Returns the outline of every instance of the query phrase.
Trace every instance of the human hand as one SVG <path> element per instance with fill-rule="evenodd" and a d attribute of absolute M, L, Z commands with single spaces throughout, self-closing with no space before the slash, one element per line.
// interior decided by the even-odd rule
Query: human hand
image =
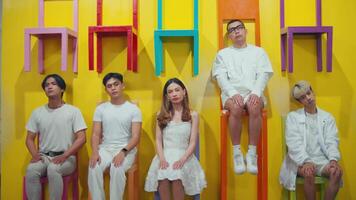
<path fill-rule="evenodd" d="M 97 153 L 92 153 L 91 157 L 89 161 L 89 166 L 90 168 L 94 168 L 97 162 L 99 165 L 101 162 L 101 158 L 99 154 Z"/>
<path fill-rule="evenodd" d="M 113 159 L 112 163 L 113 163 L 115 167 L 117 167 L 121 166 L 124 160 L 125 156 L 124 152 L 120 151 Z"/>
<path fill-rule="evenodd" d="M 40 154 L 40 153 L 35 154 L 37 155 L 32 156 L 32 158 L 30 162 L 33 163 L 37 162 L 41 160 L 42 160 L 42 158 Z"/>
<path fill-rule="evenodd" d="M 236 94 L 232 97 L 231 98 L 233 101 L 235 103 L 241 107 L 244 107 L 243 97 L 239 94 Z"/>
<path fill-rule="evenodd" d="M 310 162 L 306 162 L 302 167 L 302 171 L 304 175 L 304 176 L 308 176 L 315 175 L 315 172 L 316 168 L 315 164 Z"/>
<path fill-rule="evenodd" d="M 173 163 L 173 169 L 178 170 L 176 169 L 181 169 L 185 163 L 186 161 L 186 159 L 184 158 L 182 158 L 177 161 Z"/>
<path fill-rule="evenodd" d="M 169 163 L 164 159 L 163 159 L 161 160 L 160 161 L 160 167 L 158 168 L 163 169 L 167 169 L 169 167 Z"/>
<path fill-rule="evenodd" d="M 259 98 L 256 94 L 250 94 L 249 98 L 247 102 L 248 102 L 249 106 L 253 106 L 258 104 L 260 100 L 260 96 Z"/>
<path fill-rule="evenodd" d="M 63 155 L 59 155 L 52 158 L 51 162 L 55 164 L 61 164 L 66 161 L 67 157 L 65 154 L 61 154 Z"/>

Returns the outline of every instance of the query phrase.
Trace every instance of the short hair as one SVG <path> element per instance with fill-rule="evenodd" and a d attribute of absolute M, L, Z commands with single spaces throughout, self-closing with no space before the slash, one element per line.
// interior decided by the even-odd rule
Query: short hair
<path fill-rule="evenodd" d="M 119 73 L 113 72 L 111 72 L 105 75 L 102 82 L 105 87 L 106 85 L 106 84 L 108 81 L 109 80 L 112 78 L 119 80 L 122 84 L 123 82 L 123 75 Z"/>
<path fill-rule="evenodd" d="M 309 82 L 304 80 L 301 80 L 299 81 L 292 87 L 291 92 L 291 96 L 295 99 L 299 101 L 300 97 L 306 94 L 309 90 L 312 91 L 313 91 Z"/>
<path fill-rule="evenodd" d="M 63 78 L 57 74 L 50 74 L 46 76 L 43 80 L 41 85 L 43 89 L 44 90 L 45 90 L 46 82 L 49 78 L 53 78 L 56 82 L 59 87 L 64 91 L 66 88 L 66 84 Z"/>
<path fill-rule="evenodd" d="M 245 28 L 245 25 L 243 21 L 239 19 L 232 19 L 234 20 L 230 20 L 227 24 L 226 30 L 227 29 L 228 30 L 229 25 L 235 22 L 240 22 Z"/>

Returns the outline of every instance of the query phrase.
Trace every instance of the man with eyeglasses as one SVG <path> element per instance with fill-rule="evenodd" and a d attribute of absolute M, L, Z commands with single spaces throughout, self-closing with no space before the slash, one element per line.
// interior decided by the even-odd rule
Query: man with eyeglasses
<path fill-rule="evenodd" d="M 247 31 L 244 24 L 241 20 L 230 20 L 227 25 L 228 38 L 232 41 L 232 46 L 222 49 L 219 51 L 213 64 L 212 77 L 216 79 L 221 90 L 221 95 L 223 108 L 229 110 L 229 126 L 231 139 L 233 146 L 234 170 L 236 174 L 243 174 L 246 170 L 246 165 L 249 173 L 258 174 L 256 148 L 261 128 L 262 116 L 262 110 L 266 102 L 263 92 L 266 86 L 268 81 L 273 74 L 272 66 L 266 53 L 262 48 L 247 43 L 246 40 Z M 249 113 L 249 140 L 248 151 L 246 155 L 246 164 L 240 146 L 240 142 L 242 126 L 242 116 L 245 111 Z"/>
<path fill-rule="evenodd" d="M 288 149 L 288 152 L 283 163 L 280 174 L 280 182 L 287 190 L 296 190 L 296 176 L 304 177 L 304 191 L 305 199 L 310 200 L 316 198 L 316 191 L 314 181 L 316 176 L 323 176 L 329 179 L 327 188 L 324 195 L 327 200 L 335 199 L 341 183 L 342 171 L 341 166 L 337 163 L 340 158 L 340 154 L 338 146 L 339 142 L 338 133 L 334 117 L 329 113 L 321 109 L 316 106 L 315 96 L 309 82 L 303 80 L 296 83 L 291 90 L 291 94 L 293 98 L 303 105 L 303 108 L 291 112 L 287 115 L 286 124 L 285 138 Z"/>

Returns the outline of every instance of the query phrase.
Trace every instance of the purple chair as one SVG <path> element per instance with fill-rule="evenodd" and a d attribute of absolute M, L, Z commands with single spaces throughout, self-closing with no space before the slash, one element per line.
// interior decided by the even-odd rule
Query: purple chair
<path fill-rule="evenodd" d="M 67 68 L 68 52 L 68 42 L 69 38 L 73 39 L 73 72 L 76 73 L 78 69 L 77 64 L 77 59 L 78 47 L 77 43 L 78 29 L 78 0 L 73 0 L 73 23 L 74 30 L 66 27 L 44 27 L 44 0 L 39 0 L 39 5 L 38 28 L 26 28 L 24 35 L 24 54 L 25 58 L 24 65 L 24 71 L 31 71 L 31 36 L 34 36 L 38 38 L 38 73 L 44 73 L 44 44 L 43 39 L 47 37 L 56 36 L 60 35 L 61 39 L 61 70 L 65 72 Z"/>
<path fill-rule="evenodd" d="M 284 0 L 280 0 L 280 16 L 281 38 L 281 65 L 282 71 L 286 71 L 286 45 L 288 50 L 288 72 L 293 72 L 293 41 L 294 35 L 315 35 L 317 40 L 317 71 L 320 72 L 322 71 L 322 34 L 326 33 L 327 37 L 326 60 L 327 72 L 332 72 L 332 44 L 333 26 L 321 26 L 321 0 L 316 0 L 316 18 L 317 26 L 289 26 L 285 27 L 284 14 Z"/>

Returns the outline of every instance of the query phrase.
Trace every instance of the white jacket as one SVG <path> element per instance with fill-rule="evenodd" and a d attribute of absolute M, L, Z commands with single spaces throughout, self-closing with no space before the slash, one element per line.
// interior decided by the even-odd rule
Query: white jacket
<path fill-rule="evenodd" d="M 288 154 L 285 156 L 280 173 L 280 182 L 286 189 L 291 190 L 295 190 L 296 186 L 296 178 L 297 174 L 298 166 L 302 166 L 303 164 L 309 157 L 306 151 L 306 117 L 305 113 L 304 108 L 294 111 L 290 112 L 287 116 L 286 123 L 285 136 L 286 142 L 288 149 Z M 337 134 L 338 131 L 333 116 L 329 113 L 321 109 L 317 108 L 318 130 L 318 142 L 324 154 L 325 154 L 329 161 L 334 160 L 338 161 L 340 158 L 340 153 L 338 148 L 339 140 Z"/>

